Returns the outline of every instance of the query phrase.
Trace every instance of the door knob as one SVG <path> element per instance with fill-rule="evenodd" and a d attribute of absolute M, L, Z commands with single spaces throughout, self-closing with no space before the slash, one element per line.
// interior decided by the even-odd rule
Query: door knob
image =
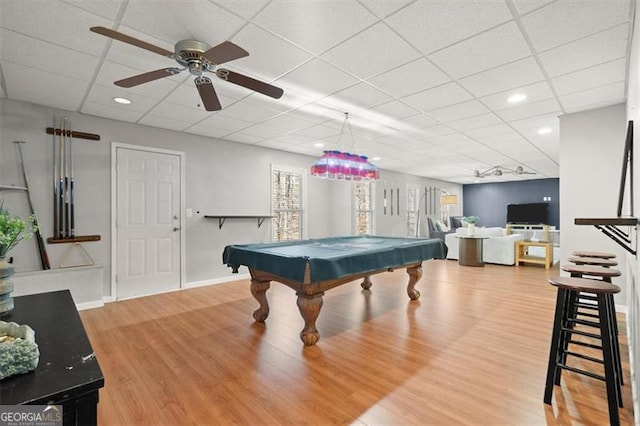
<path fill-rule="evenodd" d="M 173 230 L 175 232 L 177 232 L 181 229 L 178 227 L 174 227 Z"/>

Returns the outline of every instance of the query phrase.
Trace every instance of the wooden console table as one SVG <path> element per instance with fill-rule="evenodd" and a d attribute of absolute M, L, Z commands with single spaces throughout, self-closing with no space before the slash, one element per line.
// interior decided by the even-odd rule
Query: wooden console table
<path fill-rule="evenodd" d="M 68 290 L 52 292 L 16 297 L 14 309 L 0 316 L 0 320 L 29 325 L 35 332 L 35 340 L 39 347 L 40 357 L 38 366 L 34 371 L 5 378 L 0 383 L 0 403 L 4 405 L 26 404 L 33 405 L 63 405 L 63 425 L 97 425 L 97 409 L 99 388 L 104 387 L 104 377 L 87 336 L 73 300 Z"/>
<path fill-rule="evenodd" d="M 543 264 L 547 270 L 553 265 L 553 243 L 548 242 L 520 241 L 516 241 L 516 255 L 515 262 L 516 266 L 520 266 L 520 262 L 524 263 Z M 533 256 L 528 254 L 529 247 L 542 247 L 545 251 L 545 256 Z"/>

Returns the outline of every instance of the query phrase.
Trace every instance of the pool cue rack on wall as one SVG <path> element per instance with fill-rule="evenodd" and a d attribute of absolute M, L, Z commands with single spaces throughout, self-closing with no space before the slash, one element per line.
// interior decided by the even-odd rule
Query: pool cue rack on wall
<path fill-rule="evenodd" d="M 46 133 L 52 135 L 63 135 L 68 136 L 74 138 L 91 140 L 98 141 L 100 140 L 100 135 L 82 132 L 70 130 L 64 131 L 60 129 L 49 127 L 46 128 Z"/>

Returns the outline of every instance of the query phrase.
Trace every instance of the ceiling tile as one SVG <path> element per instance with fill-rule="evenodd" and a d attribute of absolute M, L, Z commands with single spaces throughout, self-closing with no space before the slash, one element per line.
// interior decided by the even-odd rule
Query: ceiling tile
<path fill-rule="evenodd" d="M 214 2 L 224 8 L 243 17 L 243 18 L 248 19 L 256 15 L 265 5 L 269 3 L 269 0 L 244 0 L 240 1 L 234 0 L 215 0 Z"/>
<path fill-rule="evenodd" d="M 268 139 L 273 138 L 279 136 L 283 134 L 283 128 L 279 126 L 275 126 L 267 122 L 254 125 L 247 128 L 243 129 L 241 133 L 247 135 L 252 136 L 259 137 L 263 139 Z"/>
<path fill-rule="evenodd" d="M 397 66 L 411 61 L 419 57 L 420 53 L 408 44 L 385 25 L 380 23 L 371 27 L 340 44 L 322 55 L 323 59 L 356 76 L 363 79 L 379 74 Z"/>
<path fill-rule="evenodd" d="M 220 115 L 231 118 L 248 122 L 255 123 L 264 121 L 274 117 L 280 114 L 280 112 L 245 102 L 241 102 L 223 108 L 219 113 Z"/>
<path fill-rule="evenodd" d="M 459 83 L 475 96 L 480 97 L 495 93 L 502 92 L 544 80 L 544 76 L 533 57 L 528 58 L 471 76 L 460 80 Z"/>
<path fill-rule="evenodd" d="M 237 133 L 232 134 L 225 137 L 226 140 L 229 140 L 247 144 L 256 144 L 265 139 L 261 137 L 256 137 L 251 135 L 245 134 L 241 132 L 237 132 Z"/>
<path fill-rule="evenodd" d="M 85 11 L 89 12 L 108 19 L 114 20 L 116 19 L 122 5 L 123 1 L 119 0 L 104 0 L 100 1 L 92 0 L 61 0 L 65 3 L 67 3 Z"/>
<path fill-rule="evenodd" d="M 503 121 L 491 112 L 486 114 L 478 115 L 473 117 L 455 121 L 449 122 L 448 125 L 455 129 L 459 131 L 468 131 L 466 130 L 481 128 L 499 124 Z"/>
<path fill-rule="evenodd" d="M 154 127 L 178 131 L 183 131 L 194 123 L 159 115 L 151 114 L 147 114 L 138 121 L 138 123 Z M 170 107 L 164 107 L 165 110 Z"/>
<path fill-rule="evenodd" d="M 406 5 L 412 3 L 413 0 L 361 0 L 360 2 L 367 8 L 380 18 L 383 18 L 395 12 Z"/>
<path fill-rule="evenodd" d="M 586 36 L 596 33 L 629 20 L 629 1 L 593 1 L 583 0 L 581 1 L 558 1 L 523 17 L 522 22 L 537 52 L 541 52 L 568 42 L 574 41 Z"/>
<path fill-rule="evenodd" d="M 358 83 L 358 84 L 338 92 L 331 97 L 336 98 L 344 101 L 345 106 L 349 104 L 355 105 L 363 107 L 368 107 L 386 102 L 392 99 L 390 96 L 366 83 Z"/>
<path fill-rule="evenodd" d="M 401 97 L 437 86 L 443 83 L 450 81 L 450 78 L 431 63 L 423 58 L 411 62 L 368 80 L 370 83 L 397 97 Z"/>
<path fill-rule="evenodd" d="M 472 98 L 472 96 L 459 85 L 456 83 L 449 83 L 438 87 L 430 89 L 411 95 L 402 98 L 403 101 L 421 111 L 426 112 L 433 110 L 437 108 L 446 106 L 461 102 Z"/>
<path fill-rule="evenodd" d="M 539 115 L 554 113 L 561 113 L 561 108 L 555 98 L 543 101 L 528 103 L 524 105 L 514 107 L 495 112 L 506 121 L 512 121 Z"/>
<path fill-rule="evenodd" d="M 531 51 L 514 21 L 506 24 L 428 56 L 432 61 L 450 75 L 454 77 L 459 78 L 473 74 L 511 62 L 531 55 Z"/>
<path fill-rule="evenodd" d="M 623 57 L 626 55 L 628 34 L 629 27 L 625 24 L 553 49 L 540 54 L 539 57 L 548 73 L 552 77 L 576 71 Z"/>
<path fill-rule="evenodd" d="M 75 50 L 63 48 L 51 43 L 22 35 L 8 30 L 0 29 L 0 59 L 20 65 L 51 72 L 88 82 L 92 80 L 99 58 Z"/>
<path fill-rule="evenodd" d="M 559 124 L 558 113 L 550 113 L 552 114 L 541 115 L 519 120 L 512 121 L 508 124 L 517 130 L 524 130 L 533 128 L 537 129 L 541 127 L 557 127 Z"/>
<path fill-rule="evenodd" d="M 206 119 L 201 121 L 194 126 L 190 127 L 189 131 L 197 127 L 208 127 L 222 130 L 222 134 L 226 134 L 240 131 L 245 128 L 251 126 L 253 122 L 238 119 L 223 115 L 221 111 L 211 115 L 211 116 Z"/>
<path fill-rule="evenodd" d="M 513 132 L 513 129 L 509 125 L 505 124 L 497 124 L 493 125 L 482 127 L 465 130 L 463 133 L 473 138 L 480 140 L 484 137 L 490 137 L 494 135 L 508 133 Z"/>
<path fill-rule="evenodd" d="M 311 122 L 294 116 L 289 114 L 285 114 L 269 119 L 268 121 L 264 122 L 270 126 L 277 127 L 286 132 L 290 132 L 314 126 L 316 123 Z"/>
<path fill-rule="evenodd" d="M 135 1 L 129 2 L 121 21 L 123 25 L 145 34 L 162 40 L 172 46 L 180 40 L 195 39 L 213 46 L 231 38 L 240 28 L 244 24 L 244 20 L 207 1 L 196 0 L 187 2 L 188 8 L 182 1 L 171 1 L 161 2 L 162 13 L 158 13 L 158 3 L 154 1 Z"/>
<path fill-rule="evenodd" d="M 555 0 L 513 0 L 513 3 L 517 10 L 520 15 L 523 15 L 550 3 Z"/>
<path fill-rule="evenodd" d="M 149 110 L 159 102 L 156 99 L 150 98 L 131 92 L 126 93 L 123 89 L 116 86 L 110 86 L 108 87 L 94 84 L 91 88 L 87 97 L 86 102 L 90 102 L 103 105 L 122 110 L 143 113 Z M 131 104 L 127 105 L 118 104 L 113 101 L 114 97 L 124 97 L 131 100 Z"/>
<path fill-rule="evenodd" d="M 234 36 L 232 41 L 242 47 L 250 53 L 249 57 L 242 58 L 229 64 L 229 68 L 246 71 L 255 78 L 258 78 L 250 73 L 257 73 L 268 81 L 268 82 L 306 61 L 312 58 L 310 54 L 272 34 L 254 25 L 250 24 L 243 28 L 236 36 Z"/>
<path fill-rule="evenodd" d="M 599 65 L 576 72 L 557 77 L 552 80 L 554 86 L 558 95 L 563 95 L 593 88 L 621 81 L 625 81 L 626 75 L 626 58 L 621 58 L 611 62 Z"/>
<path fill-rule="evenodd" d="M 95 103 L 87 100 L 84 104 L 81 111 L 83 114 L 87 114 L 105 118 L 129 122 L 136 122 L 143 116 L 143 112 L 133 110 L 119 107 L 114 104 L 113 106 L 100 103 Z"/>
<path fill-rule="evenodd" d="M 332 127 L 327 126 L 323 125 L 317 125 L 298 130 L 294 134 L 311 137 L 315 140 L 323 139 L 330 140 L 336 140 L 337 136 L 340 132 L 339 130 Z"/>
<path fill-rule="evenodd" d="M 520 87 L 515 89 L 481 98 L 480 101 L 493 110 L 497 111 L 515 106 L 507 101 L 512 95 L 520 94 L 525 95 L 526 99 L 516 105 L 521 105 L 527 103 L 553 98 L 554 95 L 550 87 L 546 81 L 540 81 L 542 82 Z"/>
<path fill-rule="evenodd" d="M 362 30 L 375 22 L 377 18 L 357 2 L 316 1 L 312 2 L 279 2 L 272 2 L 254 18 L 253 22 L 279 35 L 285 39 L 315 54 L 320 54 Z"/>
<path fill-rule="evenodd" d="M 487 113 L 489 111 L 486 107 L 476 100 L 469 101 L 446 107 L 429 113 L 430 116 L 442 122 L 449 122 Z"/>
<path fill-rule="evenodd" d="M 608 105 L 625 102 L 625 82 L 623 81 L 604 86 L 571 94 L 560 96 L 560 101 L 567 111 L 574 112 L 589 107 L 595 108 L 595 107 Z"/>
<path fill-rule="evenodd" d="M 401 123 L 407 126 L 419 129 L 421 129 L 432 126 L 437 124 L 437 121 L 430 117 L 424 114 L 419 114 L 408 118 L 402 119 Z"/>
<path fill-rule="evenodd" d="M 63 47 L 80 51 L 95 56 L 100 56 L 103 52 L 107 42 L 106 37 L 90 37 L 89 26 L 111 26 L 111 21 L 100 17 L 67 4 L 56 1 L 26 0 L 19 1 L 1 1 L 0 26 Z"/>
<path fill-rule="evenodd" d="M 372 108 L 372 110 L 380 113 L 385 114 L 395 119 L 400 119 L 412 116 L 418 114 L 419 112 L 406 104 L 396 100 L 389 102 L 385 103 Z"/>
<path fill-rule="evenodd" d="M 453 1 L 417 1 L 386 19 L 387 23 L 401 35 L 407 39 L 423 53 L 427 54 L 491 28 L 513 18 L 505 3 L 501 2 L 473 2 L 458 0 Z"/>
<path fill-rule="evenodd" d="M 7 95 L 9 99 L 17 100 L 74 111 L 78 109 L 83 98 L 88 88 L 88 83 L 79 80 L 2 61 L 1 65 L 7 90 Z"/>
<path fill-rule="evenodd" d="M 156 106 L 153 110 L 150 111 L 150 115 L 158 117 L 164 117 L 169 119 L 187 123 L 191 125 L 211 116 L 212 112 L 204 110 L 203 108 L 189 107 L 184 106 L 167 102 L 162 102 Z M 183 129 L 187 127 L 186 125 Z"/>
<path fill-rule="evenodd" d="M 314 59 L 291 72 L 277 81 L 282 81 L 284 85 L 294 85 L 294 89 L 302 93 L 306 96 L 316 99 L 338 91 L 357 83 L 357 80 L 332 65 L 318 59 Z"/>

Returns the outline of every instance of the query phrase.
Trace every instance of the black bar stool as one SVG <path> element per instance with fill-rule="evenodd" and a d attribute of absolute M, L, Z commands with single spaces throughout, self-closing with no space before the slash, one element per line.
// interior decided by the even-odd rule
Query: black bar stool
<path fill-rule="evenodd" d="M 620 288 L 613 284 L 599 280 L 568 277 L 554 277 L 549 279 L 549 283 L 558 289 L 546 381 L 544 399 L 545 404 L 551 404 L 553 395 L 554 384 L 560 385 L 561 379 L 561 373 L 563 369 L 605 381 L 609 413 L 610 424 L 616 426 L 620 425 L 618 407 L 623 407 L 620 378 L 622 373 L 616 364 L 614 347 L 618 337 L 614 334 L 611 307 L 608 296 L 619 292 Z M 574 305 L 579 292 L 586 292 L 596 295 L 596 304 L 599 322 L 580 320 L 574 317 Z M 604 365 L 604 376 L 567 365 L 567 356 L 571 356 Z M 580 345 L 602 350 L 602 359 L 592 357 L 571 351 L 570 344 Z M 589 343 L 573 339 L 574 335 L 578 335 L 600 340 L 601 345 Z M 579 325 L 597 328 L 600 334 L 588 332 L 574 326 Z"/>
<path fill-rule="evenodd" d="M 571 277 L 596 279 L 600 277 L 600 280 L 608 283 L 612 283 L 612 278 L 620 276 L 621 272 L 615 269 L 596 266 L 584 265 L 562 265 L 561 270 L 571 273 Z M 597 311 L 595 304 L 597 300 L 597 295 L 586 294 L 583 292 L 577 292 L 571 296 L 573 298 L 572 303 L 573 315 L 577 317 L 579 315 L 587 317 L 596 318 L 596 314 L 585 312 L 583 311 Z M 605 295 L 609 306 L 609 311 L 612 317 L 613 332 L 616 337 L 614 341 L 614 351 L 617 370 L 621 372 L 621 362 L 619 344 L 617 337 L 619 333 L 613 293 Z M 620 384 L 623 385 L 624 383 L 621 373 L 619 375 Z"/>

